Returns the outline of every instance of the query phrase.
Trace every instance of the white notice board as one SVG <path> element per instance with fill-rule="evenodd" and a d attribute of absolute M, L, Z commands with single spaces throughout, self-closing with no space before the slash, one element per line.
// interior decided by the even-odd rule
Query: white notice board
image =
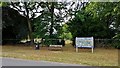
<path fill-rule="evenodd" d="M 76 52 L 78 52 L 78 47 L 91 48 L 92 49 L 92 53 L 93 53 L 94 43 L 94 38 L 92 37 L 76 37 Z"/>

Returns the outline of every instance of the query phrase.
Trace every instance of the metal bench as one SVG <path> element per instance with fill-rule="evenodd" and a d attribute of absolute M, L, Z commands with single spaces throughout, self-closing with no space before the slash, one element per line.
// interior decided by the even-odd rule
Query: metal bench
<path fill-rule="evenodd" d="M 49 45 L 49 48 L 47 49 L 52 50 L 62 50 L 63 51 L 62 47 L 64 46 L 61 45 Z"/>

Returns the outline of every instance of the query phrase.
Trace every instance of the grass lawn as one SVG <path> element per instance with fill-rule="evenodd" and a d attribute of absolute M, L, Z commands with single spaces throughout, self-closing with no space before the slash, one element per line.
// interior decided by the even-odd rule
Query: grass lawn
<path fill-rule="evenodd" d="M 23 59 L 38 60 L 42 60 L 56 62 L 68 63 L 75 64 L 89 65 L 92 66 L 118 66 L 118 50 L 116 49 L 110 49 L 96 48 L 94 49 L 94 53 L 91 53 L 91 49 L 79 49 L 79 53 L 77 53 L 75 52 L 75 48 L 74 48 L 70 45 L 66 45 L 63 49 L 63 51 L 51 51 L 46 48 L 48 47 L 43 47 L 39 50 L 34 50 L 34 46 L 30 46 L 16 45 L 12 46 L 14 45 L 4 45 L 6 46 L 2 46 L 2 55 L 0 55 L 0 56 L 5 57 L 21 58 Z"/>

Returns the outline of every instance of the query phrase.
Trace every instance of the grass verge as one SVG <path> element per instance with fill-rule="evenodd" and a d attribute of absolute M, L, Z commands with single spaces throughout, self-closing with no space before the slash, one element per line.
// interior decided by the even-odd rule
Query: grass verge
<path fill-rule="evenodd" d="M 91 53 L 91 49 L 79 49 L 79 53 L 77 53 L 75 52 L 75 48 L 74 48 L 70 45 L 66 45 L 63 49 L 63 51 L 51 51 L 46 48 L 48 47 L 41 47 L 40 50 L 34 50 L 34 46 L 30 46 L 16 45 L 12 46 L 14 45 L 4 45 L 6 46 L 2 46 L 2 55 L 0 55 L 0 56 L 5 57 L 19 58 L 33 60 L 42 60 L 56 62 L 68 63 L 73 64 L 89 65 L 92 66 L 118 66 L 118 50 L 116 49 L 110 49 L 96 48 L 94 49 L 94 53 Z"/>

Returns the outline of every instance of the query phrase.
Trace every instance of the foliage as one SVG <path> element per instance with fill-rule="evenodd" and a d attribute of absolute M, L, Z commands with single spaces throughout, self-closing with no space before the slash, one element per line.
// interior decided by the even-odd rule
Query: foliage
<path fill-rule="evenodd" d="M 120 40 L 119 40 L 111 45 L 114 46 L 112 47 L 119 49 L 120 49 Z"/>
<path fill-rule="evenodd" d="M 118 34 L 114 36 L 113 39 L 120 39 L 120 34 Z"/>
<path fill-rule="evenodd" d="M 70 38 L 71 37 L 71 33 L 65 33 L 65 35 L 63 34 L 61 28 L 62 30 L 63 23 L 66 23 L 64 22 L 65 20 L 63 19 L 70 17 L 71 15 L 74 11 L 72 11 L 76 8 L 71 8 L 72 6 L 75 5 L 74 2 L 41 2 L 40 5 L 41 3 L 41 8 L 42 8 L 44 12 L 40 13 L 42 14 L 34 20 L 34 28 L 35 26 L 34 31 L 34 35 L 41 37 L 54 38 L 65 38 L 66 35 L 66 38 L 68 34 Z M 69 6 L 70 8 L 67 8 Z M 45 25 L 42 25 L 43 24 Z M 61 36 L 62 35 L 64 36 Z"/>
<path fill-rule="evenodd" d="M 28 34 L 28 30 L 27 26 L 26 19 L 22 16 L 15 10 L 7 6 L 3 7 L 2 8 L 2 33 L 3 45 L 5 43 L 9 43 L 7 42 L 12 43 L 14 42 L 15 43 L 19 41 L 24 38 L 26 38 L 27 34 Z"/>
<path fill-rule="evenodd" d="M 0 7 L 3 7 L 8 6 L 9 3 L 7 2 L 0 2 Z"/>
<path fill-rule="evenodd" d="M 115 48 L 120 49 L 120 34 L 116 34 L 113 38 L 115 40 L 117 40 L 111 45 Z"/>
<path fill-rule="evenodd" d="M 30 39 L 32 45 L 34 41 L 33 34 L 32 36 L 33 32 L 33 28 L 32 30 L 33 26 L 33 23 L 31 22 L 35 17 L 36 19 L 37 15 L 41 13 L 42 12 L 44 11 L 40 10 L 38 9 L 40 9 L 40 5 L 39 4 L 41 3 L 37 2 L 29 2 L 31 1 L 25 2 L 22 1 L 18 2 L 12 2 L 10 3 L 10 7 L 16 10 L 22 15 L 26 18 L 28 26 L 28 33 L 29 31 L 28 36 L 29 38 L 27 39 Z"/>
<path fill-rule="evenodd" d="M 69 26 L 66 24 L 65 24 L 60 28 L 62 29 L 58 31 L 62 31 L 61 32 L 59 37 L 63 39 L 70 39 L 68 40 L 72 39 L 72 35 L 70 31 L 68 30 Z"/>
<path fill-rule="evenodd" d="M 96 22 L 98 22 L 102 23 L 103 28 L 104 26 L 105 31 L 100 33 L 102 34 L 101 35 L 105 34 L 106 32 L 106 35 L 102 38 L 108 38 L 112 39 L 113 37 L 114 40 L 111 42 L 115 42 L 111 44 L 113 45 L 112 46 L 116 48 L 120 48 L 119 44 L 120 44 L 119 40 L 120 38 L 119 36 L 120 32 L 119 34 L 120 28 L 120 2 L 106 2 L 108 3 L 104 2 L 106 3 L 90 3 L 90 4 L 86 9 L 87 12 L 91 12 L 93 17 L 94 20 L 95 18 Z M 116 41 L 114 41 L 115 39 Z"/>
<path fill-rule="evenodd" d="M 44 2 L 12 2 L 9 4 L 11 8 L 9 12 L 4 12 L 3 10 L 3 28 L 7 28 L 6 30 L 9 30 L 11 27 L 16 29 L 16 31 L 14 31 L 12 35 L 17 37 L 22 38 L 27 34 L 29 35 L 31 39 L 36 38 L 46 38 L 44 39 L 55 38 L 70 39 L 74 38 L 73 39 L 78 36 L 79 37 L 84 37 L 93 36 L 94 38 L 111 39 L 111 38 L 120 39 L 119 35 L 120 33 L 120 2 L 92 2 L 88 3 L 82 2 L 76 2 L 76 3 L 71 1 L 69 2 L 63 1 L 65 2 L 46 2 L 42 1 Z M 1 3 L 0 4 L 1 5 L 5 6 L 9 3 L 3 3 L 5 2 Z M 21 19 L 19 20 L 17 23 L 17 18 Z M 17 27 L 14 25 L 19 25 Z M 11 33 L 12 31 L 14 29 L 11 29 Z M 15 12 L 14 13 L 14 14 L 11 13 Z M 18 22 L 21 24 L 18 24 Z M 8 31 L 4 32 L 6 33 Z M 15 19 L 16 19 L 16 20 L 12 20 Z M 23 28 L 22 26 L 23 24 Z M 9 22 L 11 23 L 8 23 Z M 7 27 L 8 26 L 10 27 Z M 32 37 L 33 36 L 35 37 Z"/>
<path fill-rule="evenodd" d="M 39 38 L 37 37 L 42 38 L 46 37 L 46 33 L 48 32 L 47 28 L 48 30 L 47 26 L 50 24 L 48 22 L 44 22 L 40 19 L 42 18 L 37 17 L 39 18 L 37 18 L 33 20 L 34 26 L 34 33 L 33 31 L 34 38 Z"/>
<path fill-rule="evenodd" d="M 90 3 L 89 3 L 78 12 L 77 13 L 75 16 L 75 18 L 69 23 L 68 24 L 70 27 L 70 29 L 72 33 L 73 37 L 80 36 L 80 37 L 93 36 L 96 38 L 112 38 L 114 35 L 115 37 L 116 31 L 118 27 L 115 27 L 113 26 L 117 24 L 119 25 L 118 22 L 115 22 L 117 19 L 120 19 L 115 17 L 119 15 L 114 14 L 114 9 L 119 6 L 117 5 L 120 3 L 110 3 L 104 2 L 106 3 L 96 2 L 92 2 Z M 118 10 L 117 12 L 119 13 Z M 113 24 L 114 22 L 114 25 Z"/>

